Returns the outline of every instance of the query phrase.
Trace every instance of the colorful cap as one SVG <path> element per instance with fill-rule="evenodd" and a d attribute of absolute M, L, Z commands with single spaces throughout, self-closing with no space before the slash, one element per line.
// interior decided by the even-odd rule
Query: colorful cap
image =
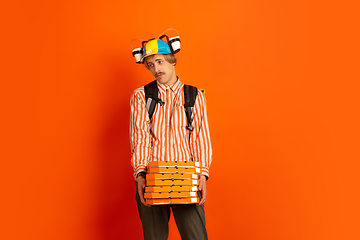
<path fill-rule="evenodd" d="M 150 41 L 146 43 L 143 49 L 143 55 L 141 59 L 141 62 L 148 56 L 156 54 L 167 54 L 172 53 L 168 43 L 163 40 L 159 39 L 153 39 L 155 40 L 150 40 Z"/>

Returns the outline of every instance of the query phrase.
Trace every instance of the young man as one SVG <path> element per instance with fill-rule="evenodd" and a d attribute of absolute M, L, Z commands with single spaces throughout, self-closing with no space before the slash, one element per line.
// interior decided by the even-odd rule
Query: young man
<path fill-rule="evenodd" d="M 204 202 L 206 201 L 206 181 L 209 176 L 209 170 L 212 159 L 212 151 L 204 95 L 199 90 L 198 92 L 192 112 L 191 128 L 189 128 L 184 108 L 184 85 L 176 74 L 175 67 L 177 60 L 166 41 L 155 39 L 149 41 L 144 47 L 142 61 L 156 79 L 158 94 L 163 104 L 157 104 L 151 119 L 146 108 L 146 103 L 144 87 L 140 87 L 133 92 L 130 102 L 131 111 L 130 118 L 130 138 L 132 154 L 131 162 L 134 170 L 134 175 L 136 182 L 136 199 L 139 213 L 143 228 L 144 240 L 166 240 L 168 236 L 168 222 L 172 210 L 178 229 L 183 240 L 199 240 L 208 239 L 205 224 Z M 146 172 L 148 163 L 153 161 L 194 161 L 199 162 L 202 170 L 199 181 L 199 188 L 201 195 L 200 204 L 188 204 L 156 205 L 150 206 L 145 203 L 144 194 L 146 179 Z"/>

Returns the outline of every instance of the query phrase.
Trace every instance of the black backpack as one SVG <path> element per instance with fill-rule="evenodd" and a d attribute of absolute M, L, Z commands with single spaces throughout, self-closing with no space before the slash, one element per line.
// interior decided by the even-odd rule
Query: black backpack
<path fill-rule="evenodd" d="M 155 110 L 156 105 L 158 102 L 161 106 L 165 103 L 158 97 L 158 87 L 156 81 L 157 80 L 155 80 L 144 86 L 145 92 L 146 108 L 148 112 L 149 116 L 150 120 Z M 187 119 L 187 128 L 189 131 L 193 131 L 192 127 L 191 126 L 191 121 L 192 109 L 195 103 L 198 92 L 197 88 L 193 86 L 188 85 L 184 85 L 184 96 L 185 102 L 184 107 Z"/>

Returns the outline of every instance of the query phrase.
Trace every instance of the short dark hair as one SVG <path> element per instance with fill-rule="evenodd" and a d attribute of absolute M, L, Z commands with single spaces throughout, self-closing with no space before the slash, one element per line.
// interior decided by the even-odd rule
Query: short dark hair
<path fill-rule="evenodd" d="M 168 53 L 170 54 L 163 54 L 164 56 L 165 61 L 170 62 L 168 63 L 172 64 L 176 65 L 177 61 L 177 60 L 176 56 L 172 53 Z M 149 67 L 147 63 L 146 58 L 144 59 L 144 63 L 147 69 L 148 68 L 149 70 Z"/>

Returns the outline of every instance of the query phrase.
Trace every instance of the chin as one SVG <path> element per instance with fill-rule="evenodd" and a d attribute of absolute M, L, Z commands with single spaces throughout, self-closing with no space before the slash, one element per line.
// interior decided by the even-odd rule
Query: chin
<path fill-rule="evenodd" d="M 162 84 L 166 84 L 168 81 L 164 79 L 160 79 L 162 78 L 156 80 L 158 81 L 158 82 Z"/>

